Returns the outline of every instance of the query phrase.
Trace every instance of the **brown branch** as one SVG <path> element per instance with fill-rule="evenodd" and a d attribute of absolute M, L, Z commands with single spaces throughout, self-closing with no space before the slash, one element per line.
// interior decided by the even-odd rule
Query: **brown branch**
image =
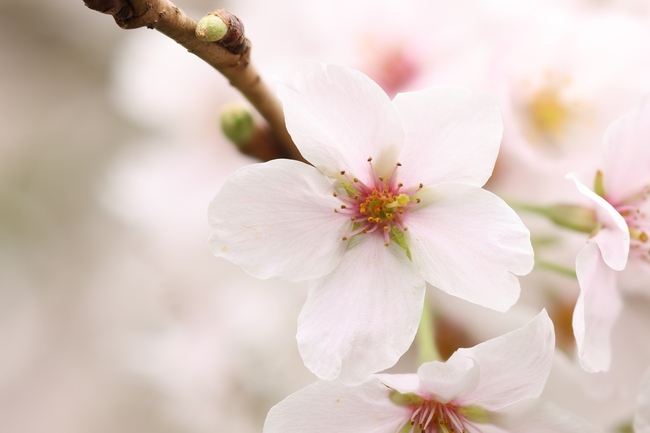
<path fill-rule="evenodd" d="M 189 51 L 205 61 L 225 76 L 233 87 L 237 88 L 250 102 L 268 123 L 276 139 L 275 141 L 281 148 L 279 153 L 292 159 L 303 160 L 286 128 L 282 107 L 279 100 L 264 82 L 250 61 L 250 41 L 244 37 L 242 21 L 222 9 L 213 13 L 220 16 L 229 27 L 229 31 L 221 42 L 205 42 L 196 38 L 195 31 L 197 22 L 167 0 L 84 0 L 85 4 L 90 8 L 113 16 L 117 24 L 124 29 L 131 29 L 145 27 L 156 29 L 177 42 Z"/>

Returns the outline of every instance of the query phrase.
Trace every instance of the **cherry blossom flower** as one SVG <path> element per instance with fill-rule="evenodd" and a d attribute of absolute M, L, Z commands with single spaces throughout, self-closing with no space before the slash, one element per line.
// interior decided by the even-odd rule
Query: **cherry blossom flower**
<path fill-rule="evenodd" d="M 209 206 L 209 222 L 214 231 L 208 242 L 214 254 L 232 261 L 257 278 L 281 277 L 292 281 L 311 280 L 308 299 L 300 315 L 297 338 L 305 365 L 322 379 L 340 379 L 357 384 L 371 374 L 391 366 L 407 350 L 415 335 L 423 304 L 425 281 L 452 295 L 500 311 L 506 311 L 518 298 L 520 288 L 516 276 L 529 272 L 534 262 L 529 234 L 519 218 L 501 199 L 481 188 L 490 175 L 497 154 L 502 128 L 499 113 L 493 98 L 461 88 L 438 88 L 398 95 L 392 102 L 377 84 L 359 72 L 342 67 L 306 62 L 295 74 L 293 83 L 281 85 L 279 95 L 284 105 L 287 126 L 300 151 L 313 166 L 290 160 L 276 160 L 243 168 L 229 178 Z"/>
<path fill-rule="evenodd" d="M 352 387 L 344 385 L 337 381 L 320 381 L 288 397 L 269 411 L 263 433 L 279 433 L 299 431 L 306 426 L 314 433 L 353 432 L 392 433 L 405 431 L 429 433 L 470 432 L 494 433 L 499 432 L 592 432 L 593 428 L 581 419 L 548 402 L 539 399 L 553 362 L 554 344 L 553 324 L 544 310 L 524 327 L 467 349 L 459 349 L 444 363 L 435 361 L 421 365 L 417 374 L 377 375 L 360 385 Z"/>
<path fill-rule="evenodd" d="M 592 201 L 600 228 L 578 255 L 576 262 L 576 271 L 581 289 L 573 317 L 573 325 L 581 366 L 591 372 L 607 370 L 611 362 L 611 330 L 620 313 L 622 302 L 617 286 L 617 272 L 625 269 L 629 259 L 643 272 L 650 272 L 650 220 L 647 215 L 650 210 L 650 146 L 646 146 L 650 133 L 650 106 L 646 101 L 641 107 L 621 117 L 611 124 L 606 134 L 603 171 L 597 175 L 595 185 L 596 192 L 592 191 L 580 182 L 574 174 L 566 175 L 576 183 L 579 191 Z"/>

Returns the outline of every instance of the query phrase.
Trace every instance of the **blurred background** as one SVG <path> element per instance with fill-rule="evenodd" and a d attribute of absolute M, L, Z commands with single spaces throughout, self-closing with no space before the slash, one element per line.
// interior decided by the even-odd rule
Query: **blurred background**
<path fill-rule="evenodd" d="M 219 74 L 162 35 L 148 29 L 120 30 L 110 17 L 87 9 L 81 0 L 0 0 L 0 345 L 0 431 L 25 433 L 150 432 L 260 432 L 268 408 L 315 379 L 302 363 L 295 344 L 296 319 L 306 296 L 306 285 L 252 279 L 234 265 L 213 257 L 207 247 L 207 206 L 228 174 L 255 161 L 242 155 L 222 137 L 217 123 L 222 106 L 241 99 Z M 286 79 L 296 63 L 308 59 L 340 63 L 364 70 L 390 94 L 437 84 L 459 84 L 498 95 L 506 122 L 503 149 L 491 187 L 496 193 L 518 200 L 553 202 L 573 198 L 562 176 L 568 171 L 594 173 L 605 128 L 610 122 L 639 103 L 650 88 L 650 45 L 647 1 L 568 1 L 348 2 L 178 0 L 176 4 L 197 19 L 215 8 L 227 8 L 242 19 L 253 45 L 253 60 L 267 79 Z M 515 328 L 544 307 L 554 309 L 562 356 L 547 396 L 614 432 L 631 419 L 638 378 L 650 359 L 647 342 L 628 343 L 638 351 L 616 364 L 614 374 L 598 383 L 576 371 L 570 330 L 564 317 L 578 294 L 576 280 L 540 270 L 523 280 L 522 302 L 508 315 L 497 315 L 433 294 L 450 351 Z M 548 255 L 570 268 L 584 240 L 562 233 L 562 244 L 549 247 Z M 648 328 L 647 300 L 635 302 L 617 333 L 629 339 L 628 326 Z M 412 353 L 408 354 L 395 371 L 416 371 Z M 534 218 L 526 221 L 545 235 L 551 228 Z M 612 383 L 626 385 L 614 392 Z"/>

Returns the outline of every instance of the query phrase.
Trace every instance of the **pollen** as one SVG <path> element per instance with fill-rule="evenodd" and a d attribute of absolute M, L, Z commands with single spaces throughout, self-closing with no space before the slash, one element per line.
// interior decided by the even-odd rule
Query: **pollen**
<path fill-rule="evenodd" d="M 423 187 L 421 183 L 411 189 L 405 189 L 402 183 L 397 182 L 397 169 L 403 165 L 397 162 L 389 174 L 382 176 L 378 176 L 373 165 L 373 158 L 369 157 L 367 161 L 369 165 L 369 173 L 371 181 L 367 184 L 354 177 L 347 175 L 345 170 L 339 171 L 347 182 L 341 180 L 341 190 L 333 195 L 344 202 L 336 212 L 347 216 L 353 223 L 353 230 L 342 239 L 349 240 L 353 235 L 376 232 L 384 238 L 385 245 L 389 245 L 391 240 L 395 235 L 394 231 L 406 231 L 404 220 L 411 208 L 420 203 L 420 198 L 416 196 Z"/>

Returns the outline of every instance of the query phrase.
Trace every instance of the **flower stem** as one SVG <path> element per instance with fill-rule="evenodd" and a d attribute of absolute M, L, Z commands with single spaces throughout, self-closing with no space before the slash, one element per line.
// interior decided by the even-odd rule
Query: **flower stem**
<path fill-rule="evenodd" d="M 429 303 L 425 296 L 425 300 L 421 318 L 417 334 L 418 354 L 418 364 L 420 365 L 427 362 L 434 361 L 441 361 L 442 359 L 437 349 L 435 341 L 435 334 L 434 323 L 431 310 Z"/>
<path fill-rule="evenodd" d="M 577 278 L 575 270 L 570 268 L 565 267 L 561 265 L 543 260 L 536 260 L 535 264 L 541 268 L 547 269 L 569 277 Z"/>

